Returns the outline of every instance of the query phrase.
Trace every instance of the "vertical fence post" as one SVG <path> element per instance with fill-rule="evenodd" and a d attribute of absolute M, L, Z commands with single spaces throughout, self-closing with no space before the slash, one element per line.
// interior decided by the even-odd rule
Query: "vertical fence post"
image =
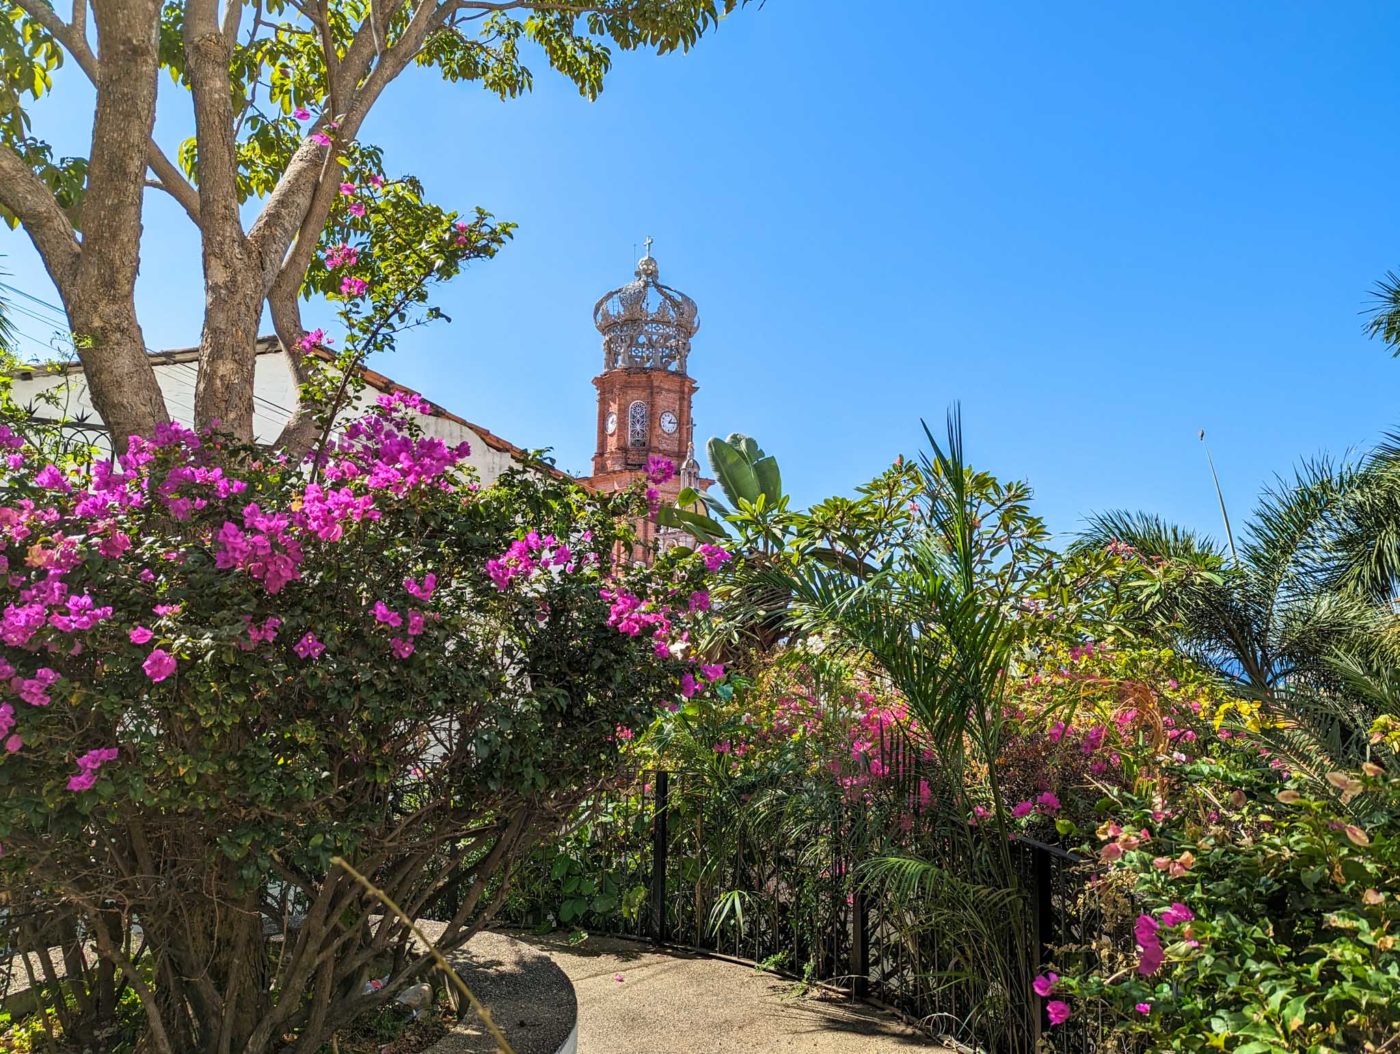
<path fill-rule="evenodd" d="M 1034 929 L 1034 946 L 1037 957 L 1033 973 L 1038 973 L 1050 957 L 1050 950 L 1055 938 L 1053 912 L 1053 875 L 1051 855 L 1043 846 L 1033 843 L 1026 846 L 1030 854 L 1032 886 L 1032 918 Z M 1046 1017 L 1040 1000 L 1027 990 L 1031 1020 L 1030 1041 L 1038 1048 L 1045 1034 Z"/>
<path fill-rule="evenodd" d="M 1050 955 L 1050 950 L 1056 938 L 1053 914 L 1053 869 L 1051 855 L 1043 846 L 1030 845 L 1033 881 L 1034 914 L 1037 948 L 1039 959 L 1037 966 L 1044 964 Z"/>
<path fill-rule="evenodd" d="M 657 944 L 665 943 L 666 935 L 666 887 L 667 855 L 669 843 L 668 832 L 668 786 L 669 772 L 659 769 L 655 775 L 652 827 L 652 868 L 650 888 L 650 933 L 652 941 Z"/>
<path fill-rule="evenodd" d="M 869 995 L 869 908 L 865 892 L 858 887 L 853 894 L 852 907 L 852 938 L 849 967 L 853 978 L 852 993 L 855 998 L 862 999 Z"/>

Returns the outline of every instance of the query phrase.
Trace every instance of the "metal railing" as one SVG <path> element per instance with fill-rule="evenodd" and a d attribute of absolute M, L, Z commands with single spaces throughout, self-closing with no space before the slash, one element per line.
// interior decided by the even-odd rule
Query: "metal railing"
<path fill-rule="evenodd" d="M 1060 848 L 1016 837 L 1008 848 L 1015 878 L 1008 892 L 974 919 L 940 921 L 938 911 L 924 912 L 921 899 L 892 897 L 861 878 L 871 856 L 891 853 L 929 861 L 972 890 L 990 873 L 966 856 L 966 838 L 949 838 L 946 821 L 894 801 L 892 809 L 819 782 L 759 800 L 723 791 L 688 773 L 657 771 L 621 783 L 592 801 L 586 849 L 589 869 L 608 874 L 623 895 L 604 911 L 588 910 L 568 922 L 589 930 L 696 948 L 750 960 L 805 979 L 843 986 L 854 996 L 887 1003 L 930 1033 L 988 1050 L 1026 1053 L 1046 1046 L 1057 1051 L 1093 1054 L 1101 1049 L 1101 1023 L 1079 1015 L 1070 1027 L 1046 1029 L 1041 1001 L 1032 994 L 1029 981 L 1052 954 L 1062 959 L 1103 939 L 1105 923 L 1080 859 Z M 978 952 L 1003 970 L 996 978 L 967 975 Z M 778 812 L 787 796 L 802 798 L 790 821 Z M 770 823 L 754 825 L 745 814 L 769 810 Z M 541 919 L 516 911 L 515 922 L 534 923 Z M 974 847 L 990 841 L 976 832 Z M 966 930 L 969 920 L 985 932 Z"/>

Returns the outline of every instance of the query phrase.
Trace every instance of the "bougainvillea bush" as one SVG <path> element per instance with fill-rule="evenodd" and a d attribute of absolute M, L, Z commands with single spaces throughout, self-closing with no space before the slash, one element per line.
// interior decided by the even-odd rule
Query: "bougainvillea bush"
<path fill-rule="evenodd" d="M 447 919 L 442 945 L 458 946 L 495 911 L 514 863 L 616 765 L 615 728 L 642 725 L 695 674 L 683 654 L 690 594 L 701 588 L 702 557 L 670 559 L 662 570 L 614 566 L 646 501 L 641 495 L 593 496 L 544 470 L 511 472 L 490 488 L 478 488 L 459 464 L 465 453 L 415 432 L 416 396 L 396 395 L 345 428 L 313 468 L 170 425 L 112 462 L 56 463 L 9 431 L 0 432 L 7 477 L 0 517 L 0 562 L 5 574 L 0 649 L 0 865 L 18 946 L 60 946 L 67 976 L 46 976 L 46 1018 L 70 1043 L 165 1052 L 318 1050 L 335 1029 L 390 1000 L 428 968 L 406 933 L 331 862 L 336 854 L 352 862 L 408 912 Z M 122 1016 L 134 991 L 142 1014 Z"/>
<path fill-rule="evenodd" d="M 1123 1050 L 1224 1051 L 1241 1054 L 1301 1051 L 1327 1053 L 1394 1050 L 1400 1023 L 1400 781 L 1370 761 L 1355 771 L 1333 770 L 1320 784 L 1261 761 L 1258 748 L 1245 733 L 1240 740 L 1178 767 L 1170 796 L 1121 790 L 1102 803 L 1108 816 L 1095 835 L 1099 867 L 1092 886 L 1106 909 L 1133 933 L 1130 942 L 1060 949 L 1060 970 L 1043 973 L 1034 983 L 1051 1025 L 1073 1029 L 1077 1018 L 1104 1023 Z"/>

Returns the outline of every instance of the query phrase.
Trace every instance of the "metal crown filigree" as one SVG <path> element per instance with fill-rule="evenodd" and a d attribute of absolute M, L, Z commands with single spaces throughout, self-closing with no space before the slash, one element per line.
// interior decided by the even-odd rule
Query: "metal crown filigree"
<path fill-rule="evenodd" d="M 603 336 L 605 371 L 623 368 L 650 368 L 685 373 L 691 338 L 699 329 L 698 306 L 689 296 L 660 283 L 658 266 L 648 247 L 647 254 L 638 262 L 635 280 L 603 296 L 594 307 L 595 324 Z"/>

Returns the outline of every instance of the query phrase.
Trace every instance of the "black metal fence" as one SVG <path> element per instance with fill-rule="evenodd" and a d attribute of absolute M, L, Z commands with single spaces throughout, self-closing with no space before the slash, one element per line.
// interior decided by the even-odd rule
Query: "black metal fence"
<path fill-rule="evenodd" d="M 1050 1030 L 1029 984 L 1044 962 L 1088 953 L 1104 936 L 1104 918 L 1080 860 L 1059 848 L 1019 837 L 1003 847 L 979 832 L 953 831 L 937 813 L 842 792 L 831 780 L 768 790 L 759 798 L 688 773 L 646 772 L 596 798 L 574 846 L 588 875 L 607 875 L 607 892 L 563 922 L 590 930 L 692 947 L 748 959 L 803 979 L 835 984 L 892 1006 L 936 1037 L 948 1037 L 987 1050 L 1023 1053 L 1041 1049 L 1090 1054 L 1102 1050 L 1101 1023 L 1079 1013 L 1071 1024 Z M 876 857 L 903 859 L 923 883 L 903 895 L 872 879 L 871 861 Z M 539 901 L 512 907 L 517 922 L 541 922 Z M 989 874 L 1005 875 L 1008 860 L 1013 881 L 993 887 Z M 1005 849 L 1000 868 L 988 868 L 984 857 Z"/>

